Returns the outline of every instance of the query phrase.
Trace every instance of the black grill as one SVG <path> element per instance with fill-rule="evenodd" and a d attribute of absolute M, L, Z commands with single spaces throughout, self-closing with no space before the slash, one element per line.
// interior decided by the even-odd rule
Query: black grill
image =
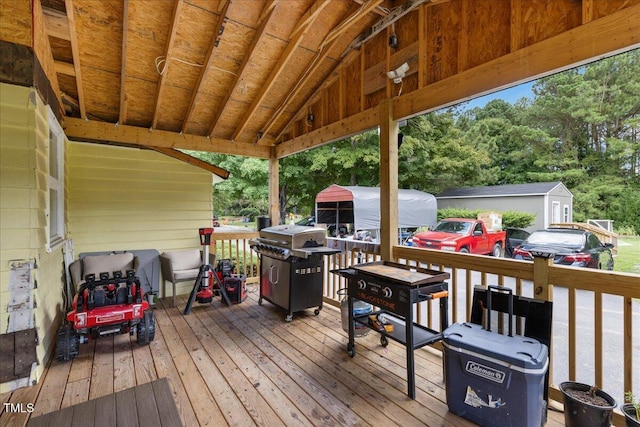
<path fill-rule="evenodd" d="M 321 228 L 292 225 L 281 225 L 260 229 L 260 237 L 249 242 L 252 249 L 260 255 L 260 292 L 259 305 L 264 299 L 287 311 L 285 321 L 291 321 L 294 312 L 315 307 L 314 312 L 317 316 L 322 308 L 323 299 L 324 255 L 338 253 L 339 250 L 329 248 L 325 246 L 326 238 L 326 230 Z"/>

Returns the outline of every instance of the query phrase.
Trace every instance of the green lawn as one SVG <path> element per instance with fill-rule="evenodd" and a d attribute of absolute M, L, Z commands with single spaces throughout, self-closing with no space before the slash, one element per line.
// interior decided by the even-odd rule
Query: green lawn
<path fill-rule="evenodd" d="M 640 237 L 636 236 L 632 237 L 623 236 L 618 238 L 618 255 L 615 259 L 614 271 L 640 274 Z"/>

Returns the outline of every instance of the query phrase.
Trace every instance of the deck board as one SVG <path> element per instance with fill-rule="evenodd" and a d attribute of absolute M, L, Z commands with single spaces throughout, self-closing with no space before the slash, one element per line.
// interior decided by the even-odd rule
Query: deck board
<path fill-rule="evenodd" d="M 356 426 L 379 425 L 468 427 L 475 424 L 448 412 L 440 351 L 427 347 L 415 351 L 416 400 L 406 396 L 406 355 L 404 346 L 392 341 L 383 349 L 378 335 L 372 332 L 356 341 L 356 357 L 350 358 L 346 353 L 347 334 L 342 330 L 340 311 L 326 305 L 317 317 L 309 309 L 296 313 L 292 322 L 284 322 L 285 312 L 266 301 L 260 307 L 255 286 L 251 284 L 249 298 L 241 304 L 227 307 L 216 298 L 211 304 L 195 305 L 188 317 L 182 314 L 187 298 L 178 298 L 178 308 L 160 301 L 155 307 L 157 337 L 149 346 L 138 346 L 135 334 L 101 338 L 92 344 L 82 346 L 78 359 L 67 363 L 52 361 L 39 385 L 2 395 L 2 402 L 34 402 L 36 410 L 31 414 L 3 413 L 0 419 L 2 426 L 25 426 L 29 418 L 64 409 L 55 413 L 56 421 L 90 417 L 87 406 L 82 414 L 75 414 L 71 405 L 99 398 L 94 405 L 94 421 L 113 426 L 120 420 L 140 425 L 157 425 L 158 420 L 166 421 L 172 414 L 163 412 L 165 405 L 159 404 L 155 409 L 137 395 L 123 397 L 137 386 L 151 387 L 156 379 L 165 379 L 171 386 L 162 399 L 175 402 L 180 422 L 186 426 L 211 425 L 258 426 Z M 548 427 L 564 426 L 562 413 L 549 411 Z"/>

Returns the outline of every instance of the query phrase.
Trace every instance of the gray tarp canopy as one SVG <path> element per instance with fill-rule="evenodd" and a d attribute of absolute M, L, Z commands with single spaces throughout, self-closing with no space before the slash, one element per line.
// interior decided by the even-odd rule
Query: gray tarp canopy
<path fill-rule="evenodd" d="M 342 186 L 333 184 L 316 195 L 316 223 L 321 224 L 353 224 L 354 230 L 376 230 L 380 228 L 380 187 Z M 398 228 L 415 228 L 423 226 L 434 226 L 437 221 L 437 202 L 435 197 L 431 194 L 416 190 L 398 189 Z"/>

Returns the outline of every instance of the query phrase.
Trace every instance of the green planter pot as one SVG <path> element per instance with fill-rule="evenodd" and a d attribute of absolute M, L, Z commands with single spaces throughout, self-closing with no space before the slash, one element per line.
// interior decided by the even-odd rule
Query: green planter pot
<path fill-rule="evenodd" d="M 605 405 L 598 405 L 577 399 L 566 392 L 572 390 L 588 392 L 592 386 L 586 384 L 574 382 L 562 382 L 559 387 L 564 397 L 564 414 L 566 427 L 610 427 L 614 408 L 617 406 L 615 399 L 606 393 L 600 390 L 595 391 L 595 395 L 604 399 L 608 403 Z"/>
<path fill-rule="evenodd" d="M 625 417 L 626 427 L 640 427 L 640 422 L 637 416 L 636 411 L 634 407 L 631 403 L 627 403 L 620 406 L 621 410 Z"/>

